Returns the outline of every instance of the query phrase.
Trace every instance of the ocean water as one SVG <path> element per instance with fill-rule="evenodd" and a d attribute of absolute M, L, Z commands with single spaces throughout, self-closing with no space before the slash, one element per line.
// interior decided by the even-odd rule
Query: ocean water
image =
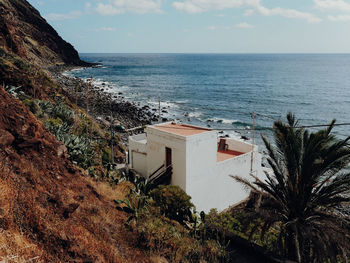
<path fill-rule="evenodd" d="M 223 130 L 223 134 L 239 138 L 243 135 L 251 138 L 252 112 L 256 112 L 256 135 L 258 144 L 262 144 L 260 133 L 272 139 L 271 128 L 274 120 L 282 118 L 290 111 L 294 113 L 300 121 L 300 125 L 308 125 L 327 124 L 335 117 L 338 123 L 350 123 L 350 55 L 316 54 L 167 54 L 81 54 L 82 59 L 89 62 L 101 63 L 102 67 L 77 70 L 68 73 L 77 77 L 84 78 L 93 77 L 96 85 L 106 82 L 110 87 L 109 92 L 115 93 L 122 92 L 125 99 L 144 105 L 147 104 L 154 108 L 158 108 L 158 97 L 160 97 L 162 108 L 166 108 L 167 113 L 163 113 L 164 117 L 184 122 Z M 350 126 L 339 126 L 334 129 L 335 133 L 342 139 L 350 134 Z"/>

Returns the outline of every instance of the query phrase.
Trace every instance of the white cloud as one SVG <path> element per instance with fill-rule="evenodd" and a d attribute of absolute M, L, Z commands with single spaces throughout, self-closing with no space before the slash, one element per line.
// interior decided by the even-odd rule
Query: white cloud
<path fill-rule="evenodd" d="M 244 11 L 243 15 L 246 16 L 250 16 L 254 14 L 255 12 L 256 11 L 252 9 L 248 9 Z"/>
<path fill-rule="evenodd" d="M 174 8 L 180 11 L 186 12 L 192 14 L 205 12 L 213 10 L 220 10 L 233 8 L 246 7 L 251 8 L 244 12 L 244 15 L 251 15 L 256 12 L 264 16 L 274 16 L 276 15 L 284 17 L 289 18 L 303 19 L 311 23 L 317 23 L 323 20 L 313 14 L 292 9 L 288 9 L 279 7 L 271 8 L 272 9 L 267 8 L 261 4 L 261 0 L 184 0 L 182 1 L 177 1 L 173 3 Z M 322 1 L 320 0 L 313 0 L 316 1 Z M 325 1 L 331 1 L 329 0 L 322 0 Z M 335 0 L 338 1 L 343 1 L 341 0 Z"/>
<path fill-rule="evenodd" d="M 218 28 L 215 26 L 208 26 L 207 29 L 210 30 L 216 30 Z"/>
<path fill-rule="evenodd" d="M 71 12 L 66 14 L 52 13 L 43 16 L 48 20 L 51 21 L 58 21 L 63 20 L 74 19 L 78 18 L 83 15 L 83 12 L 79 11 L 73 11 Z"/>
<path fill-rule="evenodd" d="M 200 7 L 195 5 L 190 2 L 184 2 L 186 3 L 180 2 L 174 2 L 173 4 L 174 8 L 180 11 L 186 12 L 192 14 L 204 12 L 205 10 Z"/>
<path fill-rule="evenodd" d="M 318 17 L 313 14 L 305 12 L 303 12 L 293 9 L 288 9 L 279 7 L 271 8 L 272 9 L 267 8 L 262 5 L 260 0 L 247 0 L 248 5 L 255 7 L 256 11 L 262 15 L 265 16 L 280 16 L 288 18 L 304 19 L 310 23 L 317 23 L 322 21 L 322 19 Z"/>
<path fill-rule="evenodd" d="M 193 14 L 194 13 L 200 13 L 212 10 L 221 10 L 231 8 L 236 8 L 241 6 L 244 4 L 244 0 L 186 0 L 182 2 L 177 1 L 173 3 L 174 8 L 180 11 L 181 11 Z"/>
<path fill-rule="evenodd" d="M 121 9 L 119 9 L 110 4 L 105 4 L 99 3 L 96 10 L 97 10 L 98 13 L 105 16 L 112 15 L 120 14 L 125 12 L 125 10 Z"/>
<path fill-rule="evenodd" d="M 248 23 L 244 22 L 240 23 L 239 23 L 235 25 L 236 26 L 234 27 L 247 29 L 254 28 L 254 26 Z"/>
<path fill-rule="evenodd" d="M 213 31 L 218 30 L 229 30 L 233 28 L 229 26 L 216 26 L 212 25 L 210 26 L 209 26 L 205 29 Z"/>
<path fill-rule="evenodd" d="M 326 18 L 328 18 L 328 20 L 336 22 L 339 22 L 350 21 L 350 15 L 340 15 L 334 16 L 330 15 Z"/>
<path fill-rule="evenodd" d="M 130 12 L 139 14 L 152 13 L 162 13 L 161 7 L 162 3 L 162 0 L 109 0 L 108 4 L 99 3 L 97 6 L 96 10 L 99 14 L 104 15 L 112 15 L 121 14 L 126 12 Z"/>
<path fill-rule="evenodd" d="M 102 27 L 97 30 L 99 31 L 116 31 L 116 28 L 112 27 Z"/>
<path fill-rule="evenodd" d="M 333 11 L 350 12 L 350 3 L 346 2 L 343 0 L 314 0 L 315 8 L 316 8 L 323 11 Z"/>

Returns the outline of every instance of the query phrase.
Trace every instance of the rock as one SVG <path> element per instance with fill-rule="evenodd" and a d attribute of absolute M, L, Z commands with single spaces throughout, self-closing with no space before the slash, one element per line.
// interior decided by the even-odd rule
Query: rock
<path fill-rule="evenodd" d="M 118 95 L 123 95 L 123 92 L 118 92 Z"/>
<path fill-rule="evenodd" d="M 58 146 L 57 151 L 57 156 L 60 157 L 64 156 L 67 152 L 67 150 L 66 146 L 62 143 Z"/>
<path fill-rule="evenodd" d="M 245 140 L 249 140 L 250 139 L 246 136 L 242 135 L 241 138 L 241 139 Z"/>
<path fill-rule="evenodd" d="M 151 257 L 150 258 L 150 263 L 168 263 L 168 260 L 166 258 L 159 256 L 153 256 Z"/>
<path fill-rule="evenodd" d="M 13 135 L 9 132 L 5 130 L 1 129 L 0 130 L 0 147 L 5 147 L 11 145 L 15 139 Z"/>

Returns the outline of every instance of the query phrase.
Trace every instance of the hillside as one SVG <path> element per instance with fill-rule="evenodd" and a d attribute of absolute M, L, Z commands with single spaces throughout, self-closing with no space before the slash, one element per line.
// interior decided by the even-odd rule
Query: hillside
<path fill-rule="evenodd" d="M 34 64 L 46 67 L 54 65 L 88 65 L 88 64 L 80 60 L 78 53 L 72 45 L 63 40 L 53 28 L 47 23 L 45 19 L 41 17 L 40 13 L 25 0 L 0 0 L 0 46 L 8 52 L 11 52 L 16 54 L 25 60 L 30 61 Z"/>
<path fill-rule="evenodd" d="M 71 66 L 84 66 L 89 65 L 80 60 L 77 52 L 70 43 L 65 42 L 26 0 L 0 0 L 0 83 L 20 89 L 28 105 L 6 92 L 4 88 L 0 86 L 0 258 L 0 262 L 55 262 L 146 262 L 148 257 L 140 250 L 134 248 L 135 236 L 124 227 L 125 214 L 115 209 L 114 199 L 122 199 L 129 190 L 123 183 L 112 187 L 107 183 L 95 181 L 82 169 L 72 163 L 66 147 L 51 134 L 41 121 L 26 107 L 39 100 L 54 105 L 58 99 L 65 109 L 79 109 L 63 95 L 63 86 L 55 82 L 46 69 L 56 65 Z"/>
<path fill-rule="evenodd" d="M 0 258 L 18 257 L 18 262 L 24 262 L 24 259 L 36 258 L 35 262 L 142 262 L 145 257 L 142 253 L 132 248 L 132 234 L 126 232 L 123 225 L 124 217 L 122 213 L 116 210 L 112 200 L 122 198 L 122 190 L 114 189 L 105 184 L 94 182 L 71 164 L 65 156 L 62 145 L 50 134 L 44 128 L 26 108 L 23 104 L 4 91 L 1 86 L 0 91 L 0 220 L 0 240 L 1 244 L 0 253 Z"/>

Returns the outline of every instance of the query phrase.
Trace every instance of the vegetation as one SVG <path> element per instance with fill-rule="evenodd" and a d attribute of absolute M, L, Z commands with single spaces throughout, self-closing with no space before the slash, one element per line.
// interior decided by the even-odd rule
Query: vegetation
<path fill-rule="evenodd" d="M 338 140 L 331 132 L 334 126 L 335 120 L 331 122 L 329 128 L 315 132 L 310 132 L 298 126 L 298 122 L 290 112 L 287 116 L 287 123 L 278 120 L 274 124 L 275 147 L 263 137 L 269 156 L 268 161 L 273 171 L 273 175 L 267 175 L 267 181 L 262 181 L 257 178 L 253 184 L 243 178 L 235 177 L 236 180 L 244 184 L 257 193 L 261 194 L 262 198 L 256 209 L 249 209 L 246 219 L 259 222 L 250 232 L 259 232 L 263 241 L 268 230 L 276 231 L 277 235 L 274 251 L 283 257 L 300 263 L 313 262 L 346 262 L 350 252 L 350 218 L 344 214 L 344 204 L 350 201 L 349 193 L 350 185 L 350 175 L 347 169 L 350 161 L 350 146 L 348 142 L 350 138 L 343 140 Z"/>
<path fill-rule="evenodd" d="M 182 189 L 176 186 L 170 185 L 172 186 L 163 186 L 161 185 L 152 191 L 150 194 L 153 199 L 155 203 L 160 209 L 161 214 L 173 220 L 175 220 L 181 223 L 192 220 L 192 214 L 191 210 L 195 207 L 190 201 L 191 197 L 185 193 Z"/>
<path fill-rule="evenodd" d="M 226 247 L 216 235 L 204 235 L 204 223 L 198 220 L 198 216 L 194 213 L 194 206 L 190 201 L 191 197 L 187 195 L 184 191 L 177 186 L 165 186 L 163 185 L 156 187 L 143 178 L 138 176 L 131 171 L 125 171 L 120 181 L 122 181 L 130 183 L 130 191 L 124 200 L 115 200 L 118 210 L 127 213 L 126 225 L 128 225 L 130 230 L 138 235 L 136 246 L 147 250 L 151 256 L 155 255 L 164 257 L 171 262 L 199 262 L 203 260 L 210 262 L 224 262 L 227 258 Z"/>

